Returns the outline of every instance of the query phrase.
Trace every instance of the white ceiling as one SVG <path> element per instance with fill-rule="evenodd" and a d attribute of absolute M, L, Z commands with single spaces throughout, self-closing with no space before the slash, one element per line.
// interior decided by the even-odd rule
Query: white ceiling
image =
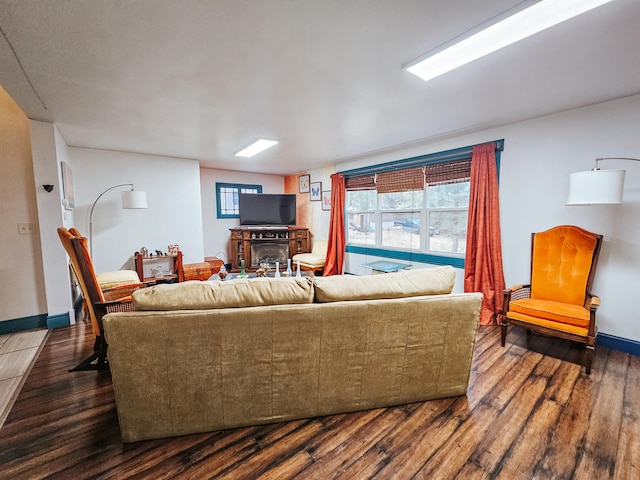
<path fill-rule="evenodd" d="M 406 63 L 517 4 L 520 0 L 116 0 L 94 1 L 52 0 L 0 0 L 0 55 L 0 82 L 30 118 L 56 122 L 68 145 L 196 159 L 205 167 L 289 175 L 372 153 L 471 132 L 640 93 L 640 0 L 617 0 L 427 83 L 401 69 Z M 240 159 L 232 154 L 260 136 L 280 139 L 279 145 L 251 159 Z M 26 78 L 10 47 L 12 46 L 26 72 Z"/>

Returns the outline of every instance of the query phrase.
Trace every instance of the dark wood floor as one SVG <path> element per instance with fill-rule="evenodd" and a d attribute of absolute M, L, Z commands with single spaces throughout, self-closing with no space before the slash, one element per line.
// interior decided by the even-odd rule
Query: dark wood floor
<path fill-rule="evenodd" d="M 476 344 L 470 388 L 467 396 L 354 413 L 256 427 L 127 444 L 121 442 L 109 372 L 67 372 L 90 352 L 93 340 L 83 325 L 53 330 L 0 433 L 0 479 L 13 478 L 119 478 L 348 479 L 494 479 L 640 479 L 640 358 L 604 348 L 597 349 L 591 376 L 587 376 L 579 365 L 582 349 L 567 342 L 532 336 L 528 347 L 525 332 L 514 328 L 509 332 L 507 348 L 500 347 L 498 327 L 481 327 Z M 149 398 L 149 408 L 153 409 L 153 398 Z"/>

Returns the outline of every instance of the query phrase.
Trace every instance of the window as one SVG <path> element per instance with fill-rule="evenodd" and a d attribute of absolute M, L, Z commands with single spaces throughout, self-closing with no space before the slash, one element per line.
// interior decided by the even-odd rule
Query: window
<path fill-rule="evenodd" d="M 216 200 L 217 218 L 239 218 L 239 193 L 262 193 L 262 185 L 256 185 L 238 184 L 222 183 L 216 182 Z"/>
<path fill-rule="evenodd" d="M 449 264 L 459 267 L 464 266 L 470 189 L 471 147 L 460 149 L 344 172 L 346 193 L 345 212 L 347 251 L 377 256 L 439 264 Z M 499 165 L 499 154 L 504 144 L 500 140 L 496 145 L 496 158 Z"/>

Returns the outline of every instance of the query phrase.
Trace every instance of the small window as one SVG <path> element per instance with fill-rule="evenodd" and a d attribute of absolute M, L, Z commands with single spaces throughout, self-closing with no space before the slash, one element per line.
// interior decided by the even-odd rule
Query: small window
<path fill-rule="evenodd" d="M 260 185 L 237 184 L 223 183 L 216 182 L 216 200 L 217 218 L 239 218 L 239 194 L 242 193 L 254 193 L 252 194 L 262 193 L 262 186 Z"/>

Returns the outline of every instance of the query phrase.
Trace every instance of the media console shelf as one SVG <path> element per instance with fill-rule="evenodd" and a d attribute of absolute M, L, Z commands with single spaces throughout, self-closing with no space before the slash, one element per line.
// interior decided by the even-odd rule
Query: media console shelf
<path fill-rule="evenodd" d="M 138 251 L 134 254 L 136 270 L 140 279 L 145 282 L 154 281 L 164 283 L 176 281 L 183 282 L 182 252 L 178 251 L 176 255 L 141 255 Z M 154 272 L 160 266 L 164 274 L 158 277 Z"/>
<path fill-rule="evenodd" d="M 231 228 L 231 266 L 233 272 L 239 272 L 241 268 L 241 261 L 244 260 L 245 270 L 252 273 L 259 267 L 259 259 L 255 254 L 257 248 L 265 247 L 272 250 L 280 250 L 282 263 L 286 263 L 286 258 L 290 259 L 298 253 L 307 253 L 311 251 L 311 246 L 309 229 L 300 227 L 253 227 L 253 226 Z M 273 270 L 274 262 L 269 262 Z M 281 264 L 281 270 L 287 267 Z"/>

